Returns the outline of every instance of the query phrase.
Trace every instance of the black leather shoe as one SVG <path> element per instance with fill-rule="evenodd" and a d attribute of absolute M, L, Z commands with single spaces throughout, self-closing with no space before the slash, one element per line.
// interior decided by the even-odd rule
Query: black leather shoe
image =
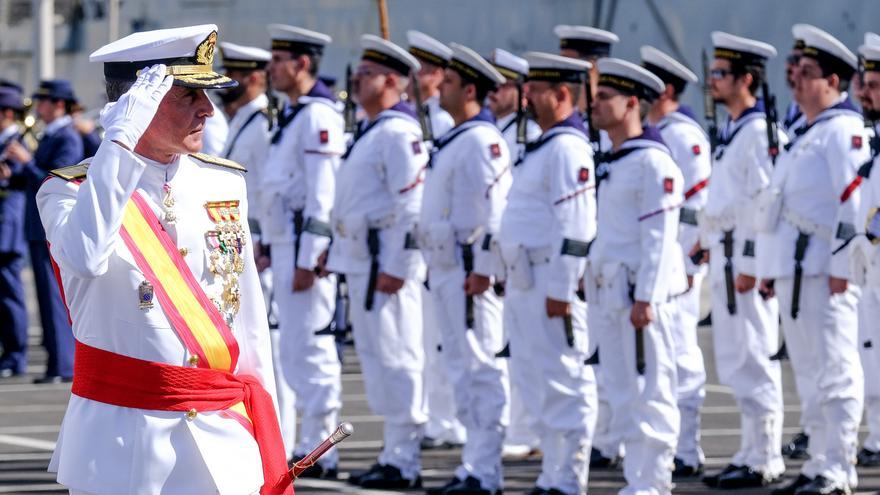
<path fill-rule="evenodd" d="M 553 488 L 543 493 L 547 495 L 570 495 L 560 490 Z"/>
<path fill-rule="evenodd" d="M 612 469 L 617 467 L 620 463 L 621 459 L 617 457 L 612 458 L 606 457 L 596 448 L 592 448 L 590 458 L 590 462 L 589 467 L 595 469 Z"/>
<path fill-rule="evenodd" d="M 426 436 L 427 437 L 423 437 L 420 443 L 420 448 L 423 450 L 446 449 L 450 449 L 463 446 L 462 444 L 458 444 Z"/>
<path fill-rule="evenodd" d="M 429 489 L 425 492 L 429 495 L 501 495 L 501 490 L 491 491 L 483 488 L 480 481 L 476 478 L 469 475 L 466 479 L 462 480 L 455 478 L 445 485 L 438 488 Z"/>
<path fill-rule="evenodd" d="M 779 481 L 780 477 L 770 477 L 759 471 L 754 470 L 748 467 L 745 467 L 726 474 L 720 475 L 718 479 L 717 488 L 722 489 L 737 489 L 763 487 Z"/>
<path fill-rule="evenodd" d="M 707 475 L 702 478 L 702 482 L 706 485 L 712 488 L 717 488 L 720 477 L 739 470 L 745 469 L 745 467 L 743 466 L 732 464 L 728 464 L 724 469 L 716 473 L 711 475 Z"/>
<path fill-rule="evenodd" d="M 683 460 L 675 456 L 674 461 L 674 469 L 672 473 L 672 478 L 675 480 L 684 480 L 684 479 L 697 477 L 703 475 L 703 464 L 701 463 L 696 466 L 692 466 L 685 464 Z"/>
<path fill-rule="evenodd" d="M 771 495 L 795 495 L 801 487 L 805 486 L 812 481 L 812 479 L 802 474 L 799 474 L 798 477 L 789 484 L 774 490 L 771 493 Z"/>
<path fill-rule="evenodd" d="M 412 480 L 404 478 L 400 470 L 394 466 L 388 465 L 379 465 L 377 469 L 374 469 L 360 477 L 357 484 L 363 488 L 376 489 L 416 489 L 421 487 L 421 477 L 417 477 Z"/>
<path fill-rule="evenodd" d="M 64 377 L 56 375 L 47 375 L 42 377 L 34 379 L 33 384 L 50 384 L 71 383 L 74 379 L 71 377 Z"/>
<path fill-rule="evenodd" d="M 837 484 L 822 475 L 819 475 L 795 491 L 795 495 L 849 495 L 851 492 L 847 486 Z"/>
<path fill-rule="evenodd" d="M 361 478 L 378 470 L 381 468 L 381 464 L 376 463 L 366 470 L 356 471 L 349 473 L 348 483 L 356 485 L 359 485 Z"/>
<path fill-rule="evenodd" d="M 857 465 L 861 467 L 869 467 L 880 466 L 880 451 L 873 451 L 866 448 L 862 448 L 857 455 Z"/>
<path fill-rule="evenodd" d="M 317 463 L 304 470 L 299 476 L 299 478 L 326 479 L 334 480 L 338 478 L 338 470 L 336 467 L 326 468 Z M 304 457 L 302 456 L 295 456 L 288 464 L 289 468 L 291 468 Z"/>
<path fill-rule="evenodd" d="M 793 437 L 788 443 L 784 445 L 781 452 L 783 456 L 793 459 L 805 459 L 809 457 L 807 451 L 809 443 L 809 437 L 805 432 L 800 432 Z"/>
<path fill-rule="evenodd" d="M 524 495 L 546 495 L 548 494 L 548 490 L 541 488 L 536 486 L 529 491 L 524 493 L 526 494 Z"/>

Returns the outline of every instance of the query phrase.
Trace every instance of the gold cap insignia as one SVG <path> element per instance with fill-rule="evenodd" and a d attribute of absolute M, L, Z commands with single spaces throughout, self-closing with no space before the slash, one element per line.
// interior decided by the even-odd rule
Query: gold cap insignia
<path fill-rule="evenodd" d="M 204 41 L 197 46 L 196 53 L 196 61 L 198 64 L 213 65 L 214 52 L 217 39 L 217 31 L 212 31 Z"/>

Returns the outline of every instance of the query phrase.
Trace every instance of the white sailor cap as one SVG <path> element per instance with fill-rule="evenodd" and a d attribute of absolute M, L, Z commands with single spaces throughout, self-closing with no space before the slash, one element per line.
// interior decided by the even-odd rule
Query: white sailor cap
<path fill-rule="evenodd" d="M 860 46 L 858 50 L 862 60 L 862 67 L 864 71 L 871 71 L 876 72 L 880 71 L 880 35 L 871 32 L 865 33 L 864 44 Z"/>
<path fill-rule="evenodd" d="M 595 56 L 604 57 L 610 55 L 611 45 L 619 42 L 619 37 L 612 32 L 592 27 L 572 25 L 556 25 L 553 31 L 560 40 L 560 49 L 571 49 L 576 51 L 582 56 Z"/>
<path fill-rule="evenodd" d="M 446 67 L 453 55 L 453 51 L 443 43 L 428 35 L 415 30 L 408 30 L 406 35 L 410 53 L 420 60 L 441 67 Z"/>
<path fill-rule="evenodd" d="M 491 64 L 473 50 L 465 46 L 455 43 L 451 43 L 450 46 L 452 52 L 452 56 L 448 68 L 458 73 L 465 81 L 473 83 L 478 87 L 493 90 L 499 85 L 505 83 L 505 77 Z"/>
<path fill-rule="evenodd" d="M 711 37 L 714 48 L 714 56 L 718 58 L 730 60 L 731 62 L 752 65 L 765 65 L 768 58 L 777 56 L 777 51 L 772 45 L 756 40 L 746 38 L 719 31 L 715 31 L 711 33 Z"/>
<path fill-rule="evenodd" d="M 667 54 L 651 46 L 644 45 L 640 49 L 641 58 L 644 67 L 661 79 L 664 83 L 671 84 L 678 87 L 683 87 L 687 82 L 696 83 L 699 79 L 691 70 Z"/>
<path fill-rule="evenodd" d="M 405 76 L 420 69 L 421 65 L 415 57 L 399 46 L 389 41 L 374 35 L 368 34 L 364 34 L 361 38 L 361 45 L 363 49 L 362 58 L 383 65 L 396 71 Z"/>
<path fill-rule="evenodd" d="M 803 56 L 817 60 L 824 68 L 843 77 L 848 78 L 857 69 L 858 61 L 857 56 L 841 42 L 830 34 L 814 26 L 803 24 L 793 26 L 793 33 L 795 37 L 804 40 Z"/>
<path fill-rule="evenodd" d="M 548 53 L 538 52 L 528 52 L 523 55 L 529 66 L 529 70 L 527 79 L 533 81 L 568 82 L 578 83 L 584 81 L 585 73 L 592 68 L 592 64 L 587 61 Z"/>
<path fill-rule="evenodd" d="M 325 46 L 332 42 L 332 38 L 326 34 L 299 27 L 281 24 L 270 24 L 267 27 L 271 40 L 271 48 L 274 50 L 281 50 L 290 52 L 299 55 L 321 55 Z"/>
<path fill-rule="evenodd" d="M 598 68 L 599 74 L 598 85 L 610 87 L 619 91 L 624 94 L 634 96 L 649 101 L 654 101 L 665 88 L 665 84 L 660 78 L 641 66 L 616 58 L 603 58 L 598 61 Z"/>
<path fill-rule="evenodd" d="M 220 42 L 218 44 L 222 58 L 222 67 L 227 70 L 241 70 L 245 71 L 254 70 L 263 70 L 271 58 L 271 52 L 261 48 L 240 45 L 228 42 Z"/>
<path fill-rule="evenodd" d="M 527 76 L 529 68 L 529 64 L 526 60 L 500 48 L 496 48 L 492 53 L 491 58 L 491 62 L 496 69 L 508 80 L 515 81 Z"/>
<path fill-rule="evenodd" d="M 88 59 L 93 62 L 104 62 L 104 77 L 109 80 L 134 81 L 142 68 L 158 64 L 167 65 L 167 74 L 174 76 L 174 85 L 194 88 L 211 89 L 234 87 L 238 83 L 225 76 L 214 72 L 212 68 L 215 46 L 217 42 L 217 26 L 212 24 L 149 31 L 134 33 L 104 46 L 93 52 Z"/>

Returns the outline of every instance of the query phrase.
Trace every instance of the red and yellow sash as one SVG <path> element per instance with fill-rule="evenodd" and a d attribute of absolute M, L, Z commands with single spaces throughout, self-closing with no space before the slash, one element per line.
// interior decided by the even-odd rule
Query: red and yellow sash
<path fill-rule="evenodd" d="M 139 193 L 135 192 L 125 207 L 120 233 L 125 243 L 148 282 L 153 286 L 156 295 L 172 326 L 191 354 L 198 356 L 198 367 L 230 371 L 235 369 L 239 354 L 238 344 L 224 318 L 197 281 L 175 245 L 150 207 Z"/>

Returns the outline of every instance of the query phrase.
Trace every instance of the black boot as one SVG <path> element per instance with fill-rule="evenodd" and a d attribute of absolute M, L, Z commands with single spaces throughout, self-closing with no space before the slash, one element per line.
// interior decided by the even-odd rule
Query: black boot
<path fill-rule="evenodd" d="M 818 476 L 798 489 L 795 493 L 797 495 L 849 495 L 850 491 L 847 486 L 836 483 L 821 475 Z"/>
<path fill-rule="evenodd" d="M 682 480 L 690 478 L 695 478 L 701 476 L 703 473 L 703 465 L 701 463 L 696 466 L 692 466 L 685 464 L 683 460 L 675 456 L 674 461 L 674 469 L 672 473 L 672 478 L 675 480 Z"/>
<path fill-rule="evenodd" d="M 812 479 L 800 473 L 797 478 L 789 484 L 774 490 L 771 493 L 771 495 L 795 495 L 801 487 L 805 486 L 812 481 Z"/>
<path fill-rule="evenodd" d="M 717 484 L 717 488 L 722 489 L 738 489 L 763 487 L 779 481 L 780 477 L 770 477 L 759 471 L 754 470 L 748 467 L 742 469 L 736 470 L 726 474 L 720 475 Z"/>
<path fill-rule="evenodd" d="M 609 458 L 604 456 L 598 449 L 592 447 L 590 458 L 590 462 L 589 467 L 593 469 L 599 468 L 600 469 L 615 469 L 620 463 L 621 459 L 618 457 Z"/>
<path fill-rule="evenodd" d="M 451 481 L 442 487 L 427 490 L 427 495 L 500 495 L 501 490 L 491 491 L 483 488 L 480 481 L 476 478 L 469 475 L 466 479 L 462 480 L 455 478 Z"/>
<path fill-rule="evenodd" d="M 873 451 L 866 448 L 862 448 L 857 455 L 857 465 L 861 467 L 869 467 L 880 466 L 880 451 Z"/>
<path fill-rule="evenodd" d="M 809 443 L 809 436 L 804 432 L 800 432 L 793 437 L 788 443 L 783 446 L 782 451 L 782 455 L 791 459 L 805 459 L 809 457 L 807 450 Z"/>
<path fill-rule="evenodd" d="M 396 467 L 389 465 L 378 465 L 378 467 L 359 477 L 356 484 L 364 488 L 377 489 L 409 489 L 421 487 L 421 476 L 411 480 L 403 477 L 401 471 Z"/>
<path fill-rule="evenodd" d="M 702 482 L 708 486 L 712 488 L 717 488 L 720 477 L 739 470 L 745 469 L 745 466 L 743 466 L 732 464 L 728 464 L 723 470 L 719 472 L 712 475 L 707 475 L 702 478 Z"/>

